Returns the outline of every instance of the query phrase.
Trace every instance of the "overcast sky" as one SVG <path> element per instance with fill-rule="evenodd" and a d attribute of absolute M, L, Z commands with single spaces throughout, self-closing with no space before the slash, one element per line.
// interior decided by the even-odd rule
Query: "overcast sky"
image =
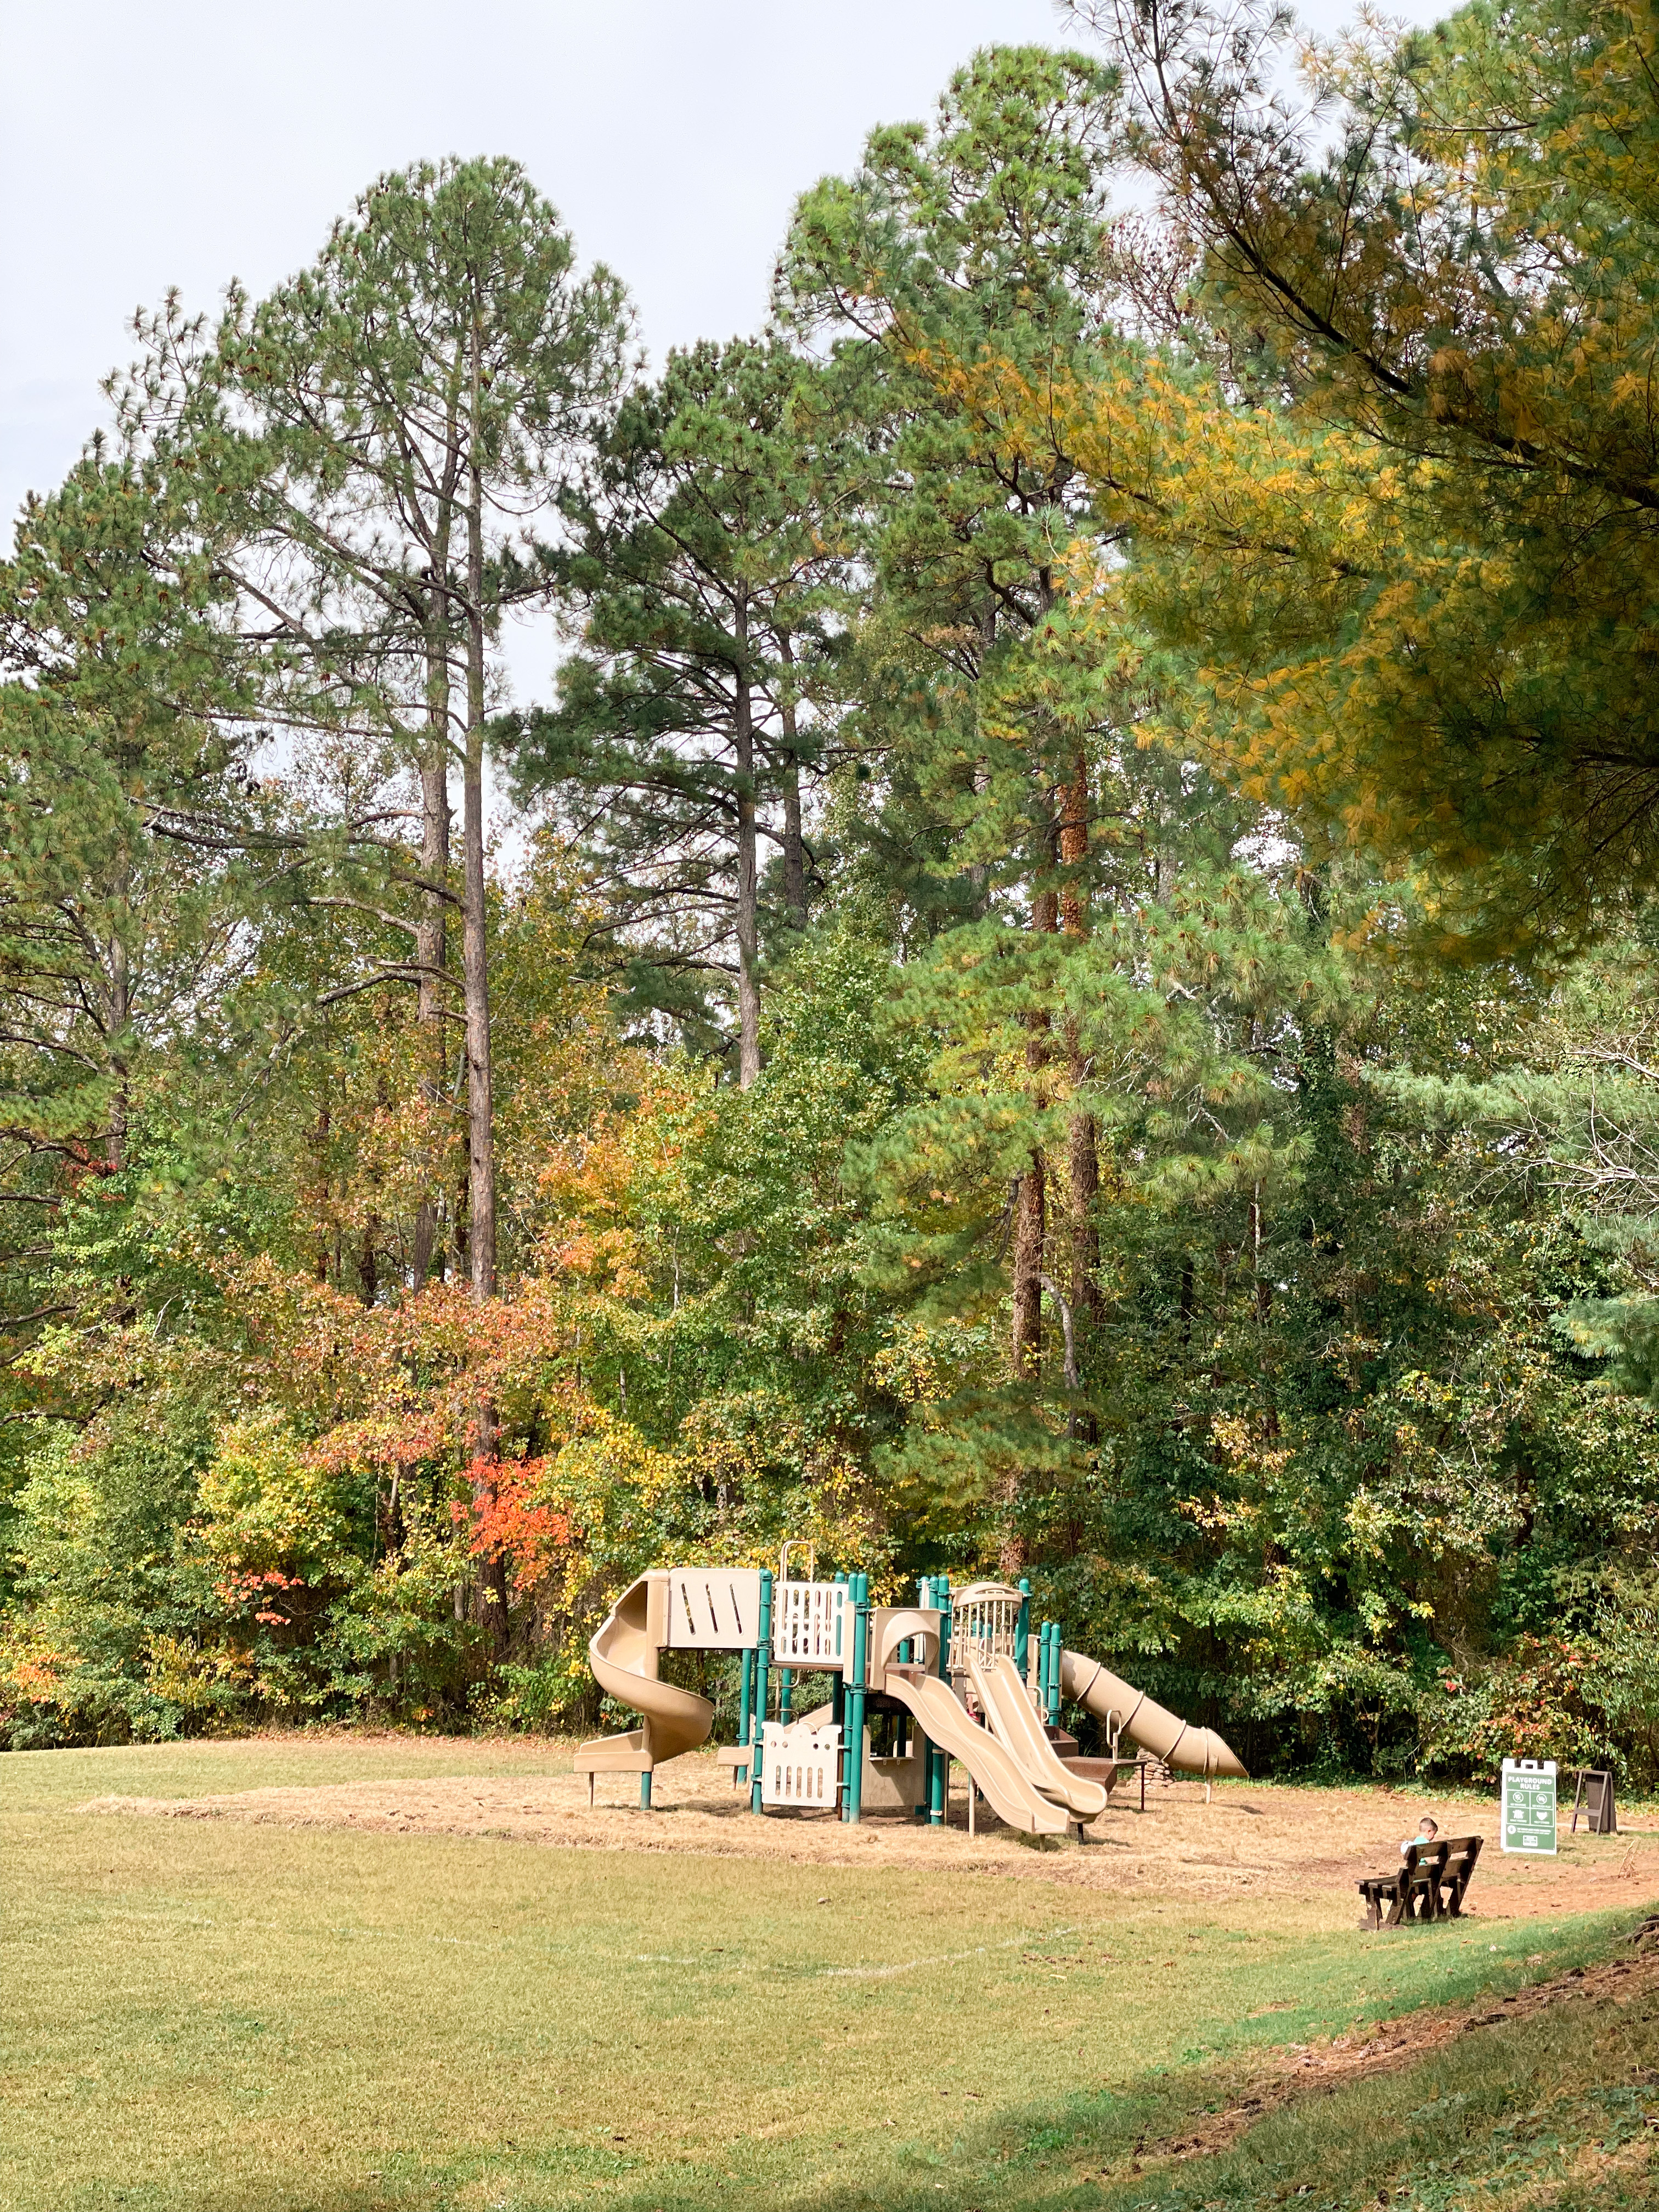
<path fill-rule="evenodd" d="M 1052 0 L 296 0 L 257 8 L 246 0 L 0 0 L 0 544 L 25 491 L 56 483 L 102 415 L 99 379 L 127 356 L 126 321 L 177 284 L 191 307 L 212 309 L 232 276 L 259 293 L 313 257 L 333 219 L 377 173 L 426 155 L 514 155 L 570 223 L 583 255 L 606 259 L 631 288 L 652 354 L 678 343 L 751 331 L 763 316 L 769 272 L 795 196 L 824 172 L 849 168 L 873 125 L 926 114 L 952 69 L 983 42 L 1065 40 Z M 1348 12 L 1342 0 L 1317 0 L 1303 12 L 1326 28 Z"/>

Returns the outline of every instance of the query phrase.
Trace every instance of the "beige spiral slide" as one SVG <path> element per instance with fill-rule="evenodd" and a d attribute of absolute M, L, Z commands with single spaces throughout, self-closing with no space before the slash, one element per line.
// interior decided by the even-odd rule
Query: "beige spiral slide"
<path fill-rule="evenodd" d="M 623 1594 L 589 1643 L 590 1661 L 596 1680 L 605 1693 L 643 1715 L 642 1728 L 584 1742 L 574 1755 L 574 1771 L 592 1776 L 599 1772 L 650 1772 L 653 1767 L 703 1743 L 713 1728 L 714 1707 L 706 1698 L 657 1680 L 660 1647 L 667 1641 L 668 1577 L 659 1574 L 641 1577 Z"/>
<path fill-rule="evenodd" d="M 1062 1655 L 1060 1685 L 1063 1696 L 1102 1718 L 1174 1770 L 1200 1775 L 1207 1779 L 1226 1777 L 1248 1780 L 1247 1770 L 1223 1738 L 1213 1730 L 1191 1727 L 1090 1657 L 1066 1650 Z"/>

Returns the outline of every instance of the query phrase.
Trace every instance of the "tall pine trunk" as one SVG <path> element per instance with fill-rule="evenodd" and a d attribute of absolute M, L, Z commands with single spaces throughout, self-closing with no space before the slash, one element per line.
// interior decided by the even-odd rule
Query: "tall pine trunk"
<path fill-rule="evenodd" d="M 1041 1372 L 1041 1298 L 1047 1224 L 1047 1164 L 1041 1146 L 1034 1146 L 1019 1182 L 1014 1249 L 1012 1364 L 1016 1376 L 1036 1378 Z M 1049 1016 L 1038 1011 L 1025 1017 L 1028 1035 L 1025 1054 L 1034 1110 L 1040 1114 L 1048 1103 L 1044 1077 L 1049 1059 Z M 1032 929 L 1038 934 L 1053 934 L 1057 927 L 1057 900 L 1053 890 L 1042 890 L 1033 899 Z"/>
<path fill-rule="evenodd" d="M 737 652 L 734 707 L 734 743 L 737 791 L 737 936 L 738 953 L 739 1085 L 747 1090 L 760 1073 L 759 939 L 755 750 L 748 655 L 748 606 L 741 590 L 736 602 L 734 627 Z"/>
<path fill-rule="evenodd" d="M 797 741 L 797 703 L 793 691 L 787 689 L 779 711 L 782 731 L 783 872 L 784 902 L 792 928 L 804 933 L 807 921 L 805 856 L 802 820 L 799 759 Z M 793 671 L 793 642 L 787 630 L 778 635 L 779 654 L 786 670 Z"/>
<path fill-rule="evenodd" d="M 118 927 L 112 932 L 109 946 L 109 983 L 106 1019 L 106 1044 L 113 1084 L 106 1140 L 106 1160 L 110 1170 L 118 1171 L 125 1165 L 131 1115 L 131 1072 L 127 1056 L 127 1031 L 131 1018 L 131 972 L 127 944 Z"/>
<path fill-rule="evenodd" d="M 133 869 L 130 859 L 123 859 L 112 889 L 112 916 L 107 945 L 107 978 L 104 1009 L 104 1040 L 112 1085 L 105 1145 L 106 1165 L 117 1173 L 126 1165 L 131 1110 L 128 1029 L 131 1019 L 133 981 L 129 945 L 125 929 L 131 918 Z M 141 758 L 136 744 L 120 748 L 119 758 L 124 777 L 137 775 Z"/>
<path fill-rule="evenodd" d="M 445 884 L 450 863 L 449 747 L 449 697 L 447 598 L 440 583 L 434 592 L 428 639 L 427 746 L 420 768 L 422 801 L 422 875 L 428 884 Z M 424 891 L 416 934 L 416 962 L 419 969 L 418 1011 L 424 1069 L 422 1088 L 429 1110 L 435 1115 L 441 1107 L 447 1066 L 442 976 L 447 956 L 447 900 L 436 889 Z M 415 1227 L 413 1272 L 416 1289 L 424 1285 L 438 1251 L 438 1210 L 435 1191 L 430 1188 L 419 1202 Z"/>
<path fill-rule="evenodd" d="M 467 1075 L 469 1255 L 473 1299 L 481 1306 L 494 1299 L 497 1288 L 495 1187 L 493 1137 L 493 1088 L 487 948 L 483 772 L 485 691 L 484 566 L 480 365 L 476 322 L 471 379 L 472 401 L 467 508 L 466 722 L 465 736 L 463 823 L 463 974 Z M 499 1553 L 480 1563 L 480 1625 L 493 1656 L 505 1652 L 508 1629 L 505 1562 Z M 475 1510 L 495 1504 L 496 1412 L 492 1401 L 482 1395 L 477 1407 L 473 1491 Z"/>
<path fill-rule="evenodd" d="M 1040 1376 L 1042 1361 L 1042 1301 L 1048 1221 L 1048 1165 L 1042 1146 L 1034 1144 L 1018 1182 L 1014 1236 L 1011 1363 L 1015 1379 L 1036 1381 Z M 1018 1519 L 1023 1489 L 1018 1464 L 1010 1470 L 1003 1488 L 1002 1502 L 1006 1516 L 999 1553 L 999 1568 L 1005 1579 L 1013 1581 L 1026 1565 L 1026 1547 Z M 1045 1078 L 1049 1059 L 1050 1017 L 1044 1010 L 1027 1014 L 1026 1068 L 1031 1078 L 1031 1109 L 1039 1115 L 1048 1103 Z M 1058 927 L 1058 896 L 1052 888 L 1042 888 L 1033 896 L 1031 928 L 1038 936 L 1054 934 Z M 1051 848 L 1043 856 L 1052 882 L 1053 852 Z"/>
<path fill-rule="evenodd" d="M 1072 1301 L 1080 1371 L 1086 1371 L 1087 1356 L 1101 1316 L 1097 1208 L 1099 1185 L 1097 1134 L 1094 1116 L 1080 1108 L 1073 1111 L 1068 1125 L 1068 1190 L 1072 1256 Z M 1062 791 L 1060 850 L 1062 870 L 1060 925 L 1069 939 L 1085 939 L 1089 927 L 1085 872 L 1089 852 L 1090 792 L 1086 754 L 1079 743 L 1073 756 L 1071 777 Z M 1074 1096 L 1081 1089 L 1085 1072 L 1075 1018 L 1066 1023 L 1068 1073 Z M 1074 1417 L 1073 1430 L 1092 1442 L 1097 1432 L 1091 1417 Z"/>

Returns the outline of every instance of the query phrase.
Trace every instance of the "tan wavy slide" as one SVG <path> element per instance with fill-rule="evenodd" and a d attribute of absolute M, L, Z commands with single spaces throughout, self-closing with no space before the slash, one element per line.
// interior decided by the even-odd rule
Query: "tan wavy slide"
<path fill-rule="evenodd" d="M 1223 1738 L 1212 1729 L 1193 1728 L 1090 1657 L 1068 1650 L 1062 1652 L 1061 1689 L 1065 1698 L 1115 1723 L 1117 1729 L 1173 1769 L 1212 1778 L 1224 1777 L 1248 1779 L 1247 1770 Z"/>
<path fill-rule="evenodd" d="M 1046 1797 L 1060 1804 L 1079 1823 L 1094 1820 L 1105 1810 L 1109 1795 L 1102 1784 L 1071 1772 L 1061 1761 L 1047 1735 L 1014 1662 L 1007 1655 L 996 1655 L 984 1663 L 969 1657 L 969 1678 L 989 1727 L 1021 1769 L 1026 1779 Z"/>
<path fill-rule="evenodd" d="M 643 1728 L 586 1741 L 579 1747 L 574 1763 L 576 1772 L 645 1771 L 703 1743 L 713 1727 L 714 1706 L 706 1698 L 657 1680 L 659 1648 L 666 1640 L 667 1575 L 641 1577 L 623 1594 L 589 1643 L 590 1663 L 602 1691 L 643 1715 Z"/>
<path fill-rule="evenodd" d="M 946 1682 L 916 1668 L 886 1668 L 883 1686 L 910 1709 L 932 1742 L 961 1762 L 995 1812 L 1010 1826 L 1032 1834 L 1065 1834 L 1072 1817 L 1035 1787 L 1009 1750 L 989 1730 L 971 1719 Z"/>

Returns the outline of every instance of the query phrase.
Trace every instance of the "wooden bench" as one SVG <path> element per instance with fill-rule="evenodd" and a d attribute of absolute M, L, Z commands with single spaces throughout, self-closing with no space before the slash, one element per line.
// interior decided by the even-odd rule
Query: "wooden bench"
<path fill-rule="evenodd" d="M 1366 1907 L 1366 1929 L 1394 1928 L 1408 1921 L 1425 1922 L 1461 1916 L 1462 1904 L 1482 1845 L 1482 1837 L 1468 1836 L 1407 1846 L 1397 1872 L 1360 1880 L 1357 1886 Z"/>

